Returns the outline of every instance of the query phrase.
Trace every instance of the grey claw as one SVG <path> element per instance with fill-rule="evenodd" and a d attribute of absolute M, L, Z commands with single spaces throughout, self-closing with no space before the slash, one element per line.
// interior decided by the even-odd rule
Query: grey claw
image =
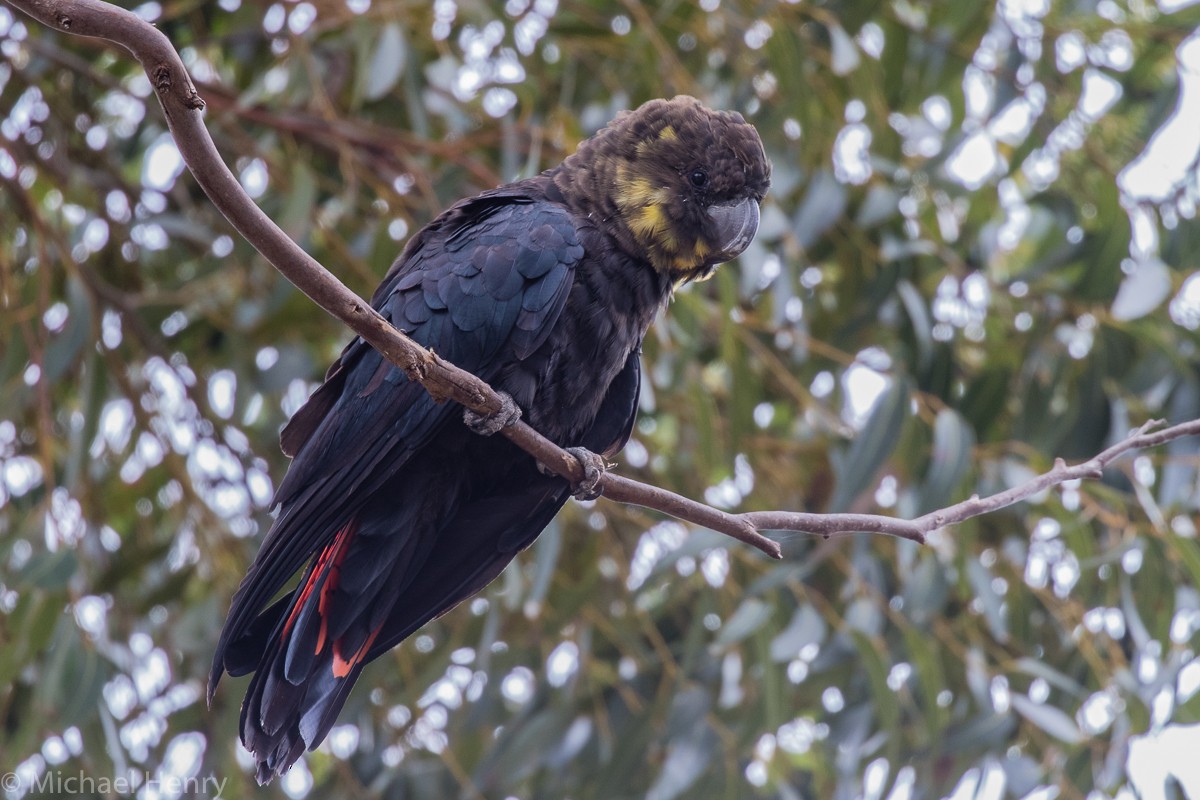
<path fill-rule="evenodd" d="M 609 468 L 603 457 L 583 447 L 570 447 L 564 449 L 578 460 L 583 469 L 584 477 L 573 489 L 572 495 L 578 500 L 584 501 L 597 499 L 602 493 L 600 483 L 603 476 Z"/>
<path fill-rule="evenodd" d="M 463 420 L 465 425 L 474 433 L 484 436 L 491 436 L 513 424 L 521 418 L 521 410 L 510 395 L 504 392 L 496 392 L 501 400 L 501 407 L 497 412 L 490 414 L 482 414 L 468 409 L 464 409 Z"/>

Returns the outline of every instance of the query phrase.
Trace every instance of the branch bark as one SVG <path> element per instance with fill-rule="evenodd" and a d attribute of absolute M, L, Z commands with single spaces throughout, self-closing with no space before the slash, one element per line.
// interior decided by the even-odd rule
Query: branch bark
<path fill-rule="evenodd" d="M 172 44 L 160 30 L 131 12 L 99 0 L 3 0 L 11 6 L 50 27 L 64 33 L 107 40 L 127 50 L 141 64 L 153 86 L 181 156 L 203 190 L 236 230 L 293 284 L 423 386 L 438 401 L 453 400 L 477 412 L 490 415 L 501 409 L 501 399 L 488 384 L 421 347 L 393 326 L 288 237 L 248 196 L 218 153 L 200 114 L 205 105 Z M 930 532 L 1023 501 L 1046 489 L 1070 480 L 1100 478 L 1104 469 L 1122 454 L 1200 433 L 1200 419 L 1155 431 L 1163 423 L 1154 419 L 1090 460 L 1071 466 L 1058 459 L 1053 468 L 1023 484 L 985 498 L 975 497 L 910 521 L 870 514 L 820 514 L 779 511 L 763 511 L 731 514 L 663 489 L 606 472 L 600 484 L 603 496 L 618 502 L 640 505 L 731 536 L 777 559 L 781 557 L 780 545 L 761 531 L 791 531 L 826 536 L 855 532 L 884 534 L 922 543 Z M 583 477 L 583 469 L 575 458 L 520 420 L 500 432 L 559 475 L 577 484 Z"/>

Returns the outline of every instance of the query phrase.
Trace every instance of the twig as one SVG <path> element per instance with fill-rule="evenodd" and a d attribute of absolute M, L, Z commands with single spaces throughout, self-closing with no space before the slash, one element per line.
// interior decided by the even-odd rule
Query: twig
<path fill-rule="evenodd" d="M 378 350 L 439 401 L 453 400 L 479 413 L 492 414 L 501 409 L 501 400 L 489 385 L 421 347 L 399 331 L 284 234 L 249 197 L 221 159 L 199 113 L 205 106 L 172 45 L 158 29 L 130 12 L 98 0 L 5 0 L 8 4 L 58 31 L 111 41 L 127 49 L 142 65 L 155 89 L 181 156 L 209 198 L 246 240 L 299 289 Z M 1016 487 L 985 498 L 975 497 L 910 521 L 868 514 L 819 514 L 777 511 L 731 514 L 665 490 L 607 472 L 599 483 L 603 495 L 615 501 L 644 506 L 717 531 L 751 545 L 774 558 L 781 558 L 780 544 L 762 535 L 761 531 L 793 531 L 825 536 L 854 532 L 879 533 L 923 543 L 929 532 L 1014 504 L 1065 481 L 1100 477 L 1104 468 L 1124 453 L 1200 433 L 1200 419 L 1152 432 L 1162 422 L 1149 421 L 1127 438 L 1089 460 L 1070 467 L 1059 458 L 1052 469 Z M 501 433 L 559 475 L 577 484 L 584 476 L 578 460 L 519 420 Z"/>
<path fill-rule="evenodd" d="M 949 507 L 928 513 L 911 521 L 888 517 L 856 514 L 811 514 L 777 511 L 743 513 L 735 516 L 757 530 L 775 530 L 798 531 L 824 536 L 852 532 L 871 532 L 922 542 L 932 531 L 1001 509 L 1027 499 L 1047 489 L 1071 480 L 1100 479 L 1104 469 L 1120 456 L 1129 452 L 1159 445 L 1187 436 L 1200 435 L 1200 420 L 1193 420 L 1155 431 L 1164 421 L 1150 419 L 1126 438 L 1086 461 L 1071 466 L 1059 457 L 1051 469 L 1017 486 L 984 498 L 975 496 Z"/>
<path fill-rule="evenodd" d="M 1152 430 L 1164 424 L 1164 420 L 1149 420 L 1124 439 L 1090 459 L 1075 465 L 1067 465 L 1062 458 L 1056 459 L 1053 468 L 1021 485 L 982 499 L 976 496 L 947 508 L 927 514 L 913 521 L 927 532 L 1002 508 L 1024 500 L 1044 490 L 1071 480 L 1099 479 L 1108 465 L 1118 457 L 1128 452 L 1157 446 L 1182 437 L 1200 434 L 1200 420 L 1192 420 L 1153 432 Z"/>

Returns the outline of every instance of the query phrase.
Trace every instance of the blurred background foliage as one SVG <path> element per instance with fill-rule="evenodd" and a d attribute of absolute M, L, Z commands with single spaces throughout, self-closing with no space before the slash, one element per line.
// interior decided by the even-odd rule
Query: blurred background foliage
<path fill-rule="evenodd" d="M 19 798 L 43 775 L 131 776 L 141 798 L 173 797 L 172 776 L 226 779 L 222 796 L 441 798 L 1006 798 L 1200 797 L 1200 658 L 1197 443 L 1189 440 L 1118 462 L 1101 483 L 1074 485 L 937 535 L 927 547 L 862 535 L 826 541 L 788 533 L 780 564 L 713 534 L 605 501 L 572 505 L 493 586 L 368 668 L 328 742 L 272 788 L 258 791 L 235 735 L 244 680 L 226 680 L 210 710 L 201 694 L 225 608 L 267 525 L 271 488 L 287 468 L 276 435 L 348 337 L 236 236 L 183 171 L 144 74 L 118 49 L 53 33 L 0 5 L 0 767 L 23 781 L 0 790 Z M 681 92 L 742 112 L 759 127 L 776 172 L 756 245 L 709 282 L 683 289 L 645 343 L 645 407 L 619 471 L 731 509 L 858 510 L 912 516 L 1097 451 L 1149 417 L 1200 417 L 1200 228 L 1195 224 L 1200 10 L 1178 0 L 952 2 L 715 0 L 671 1 L 168 0 L 139 6 L 180 48 L 208 104 L 206 118 L 220 150 L 269 215 L 360 294 L 368 295 L 410 233 L 455 199 L 550 166 L 622 108 Z"/>

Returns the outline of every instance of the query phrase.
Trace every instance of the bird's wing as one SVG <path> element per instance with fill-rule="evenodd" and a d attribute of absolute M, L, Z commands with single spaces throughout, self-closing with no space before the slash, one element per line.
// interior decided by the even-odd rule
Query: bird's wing
<path fill-rule="evenodd" d="M 491 489 L 455 506 L 436 524 L 435 535 L 395 537 L 395 507 L 416 506 L 412 499 L 438 492 L 437 477 L 416 474 L 374 505 L 364 508 L 309 570 L 295 599 L 291 594 L 258 617 L 241 642 L 234 642 L 225 663 L 233 674 L 258 669 L 242 712 L 243 737 L 254 752 L 278 754 L 267 758 L 268 764 L 283 764 L 307 744 L 324 739 L 362 668 L 432 619 L 443 614 L 493 581 L 519 551 L 529 546 L 569 497 L 570 485 L 561 478 L 542 474 L 530 467 L 505 473 Z M 594 425 L 582 438 L 584 446 L 612 455 L 627 441 L 636 413 L 640 371 L 639 354 L 635 349 L 605 395 Z M 492 442 L 495 460 L 504 460 L 503 451 L 519 452 L 509 442 Z M 264 660 L 264 643 L 273 657 Z M 385 585 L 388 598 L 378 595 Z"/>
<path fill-rule="evenodd" d="M 639 345 L 633 349 L 620 373 L 616 376 L 610 385 L 591 428 L 584 437 L 583 446 L 608 458 L 612 458 L 623 449 L 631 436 L 637 413 L 640 390 L 640 363 L 641 349 Z"/>
<path fill-rule="evenodd" d="M 491 194 L 457 205 L 424 231 L 391 270 L 373 301 L 378 310 L 417 342 L 487 381 L 507 363 L 528 357 L 543 343 L 565 304 L 575 265 L 584 256 L 572 218 L 561 206 L 524 197 Z M 391 477 L 462 408 L 454 403 L 436 403 L 420 386 L 358 338 L 345 349 L 324 383 L 283 431 L 282 442 L 296 458 L 274 497 L 281 511 L 235 597 L 215 655 L 213 682 L 219 677 L 226 649 L 247 629 L 264 605 L 304 563 L 330 544 L 360 503 Z"/>
<path fill-rule="evenodd" d="M 556 515 L 570 495 L 570 487 L 562 478 L 533 474 L 494 491 L 457 510 L 440 529 L 435 550 L 392 608 L 382 632 L 371 646 L 366 662 L 382 655 L 427 622 L 443 614 L 490 583 L 520 550 L 527 548 Z M 640 384 L 640 348 L 634 348 L 620 374 L 611 382 L 592 428 L 583 436 L 581 445 L 610 458 L 623 448 L 631 433 L 636 416 Z M 454 551 L 438 553 L 438 546 Z"/>

